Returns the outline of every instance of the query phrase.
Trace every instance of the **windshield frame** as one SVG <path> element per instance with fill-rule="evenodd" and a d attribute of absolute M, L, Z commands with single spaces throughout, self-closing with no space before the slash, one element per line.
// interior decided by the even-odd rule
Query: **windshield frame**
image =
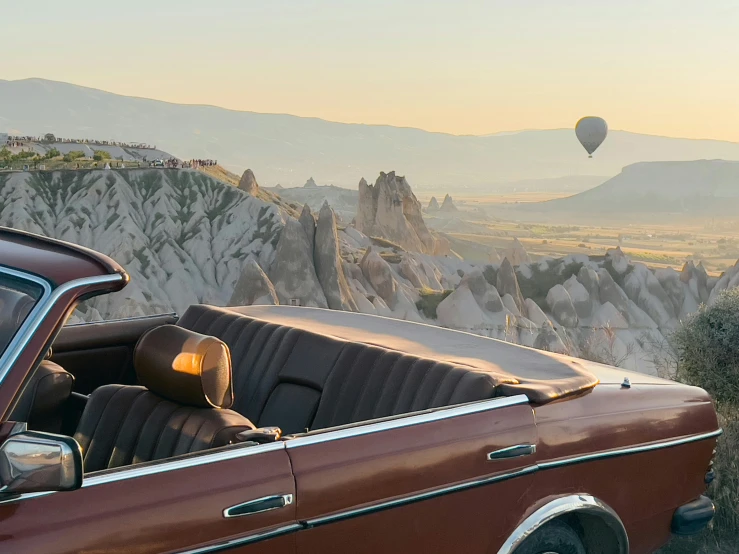
<path fill-rule="evenodd" d="M 52 294 L 52 286 L 50 282 L 36 275 L 8 267 L 0 265 L 0 274 L 17 279 L 26 281 L 37 286 L 40 286 L 42 290 L 41 294 L 28 314 L 13 336 L 0 356 L 0 384 L 22 351 L 21 347 L 27 340 L 27 335 L 36 327 L 39 313 L 42 312 Z"/>

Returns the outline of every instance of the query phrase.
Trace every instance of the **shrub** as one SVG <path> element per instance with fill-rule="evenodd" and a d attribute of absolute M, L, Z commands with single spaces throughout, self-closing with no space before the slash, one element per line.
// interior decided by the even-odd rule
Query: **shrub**
<path fill-rule="evenodd" d="M 111 155 L 109 152 L 102 150 L 96 150 L 93 156 L 93 160 L 98 161 L 107 160 L 111 159 Z"/>
<path fill-rule="evenodd" d="M 739 339 L 739 289 L 731 289 L 721 293 L 710 306 L 703 305 L 672 334 L 670 341 L 676 352 L 676 376 L 680 381 L 703 388 L 713 396 L 716 402 L 719 422 L 725 433 L 719 438 L 714 466 L 716 479 L 707 492 L 716 505 L 716 516 L 710 528 L 694 538 L 686 540 L 676 540 L 661 552 L 665 554 L 681 554 L 686 553 L 715 554 L 739 551 L 739 461 L 736 454 L 739 449 Z"/>
<path fill-rule="evenodd" d="M 52 149 L 48 150 L 44 156 L 45 159 L 51 159 L 60 156 L 61 154 L 59 150 L 55 148 L 50 148 Z"/>
<path fill-rule="evenodd" d="M 430 319 L 437 319 L 437 308 L 440 303 L 454 291 L 451 290 L 437 291 L 427 288 L 423 288 L 419 292 L 421 298 L 416 304 L 417 309 Z"/>
<path fill-rule="evenodd" d="M 720 403 L 729 403 L 739 406 L 739 289 L 731 289 L 721 293 L 710 307 L 703 305 L 682 324 L 673 334 L 672 339 L 678 354 L 677 376 L 679 380 L 704 388 Z"/>
<path fill-rule="evenodd" d="M 71 151 L 69 152 L 63 156 L 63 161 L 67 162 L 71 162 L 80 158 L 84 158 L 85 154 L 81 151 Z"/>

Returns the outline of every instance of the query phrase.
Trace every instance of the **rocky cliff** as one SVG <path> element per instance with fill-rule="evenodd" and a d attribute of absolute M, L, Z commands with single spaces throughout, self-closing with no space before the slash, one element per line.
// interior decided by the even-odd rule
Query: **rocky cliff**
<path fill-rule="evenodd" d="M 433 254 L 435 247 L 435 240 L 423 221 L 421 207 L 405 177 L 396 176 L 395 172 L 381 173 L 374 185 L 369 185 L 363 178 L 359 184 L 359 199 L 355 226 L 357 230 L 369 236 L 383 237 L 401 246 L 407 250 Z"/>
<path fill-rule="evenodd" d="M 262 268 L 271 265 L 284 222 L 278 208 L 194 170 L 132 169 L 128 170 L 64 171 L 0 174 L 0 225 L 7 226 L 62 239 L 89 247 L 109 255 L 123 265 L 132 276 L 131 283 L 120 293 L 92 300 L 87 306 L 86 318 L 122 317 L 182 310 L 196 301 L 223 305 L 228 302 L 248 260 L 253 258 Z"/>

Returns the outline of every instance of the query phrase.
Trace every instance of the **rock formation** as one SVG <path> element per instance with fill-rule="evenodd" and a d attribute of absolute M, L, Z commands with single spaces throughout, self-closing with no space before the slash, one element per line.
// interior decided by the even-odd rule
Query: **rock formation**
<path fill-rule="evenodd" d="M 302 306 L 325 308 L 329 307 L 326 298 L 316 273 L 313 260 L 313 244 L 309 242 L 302 224 L 293 218 L 288 218 L 277 245 L 275 256 L 269 275 L 281 304 L 291 304 L 291 300 L 298 300 Z"/>
<path fill-rule="evenodd" d="M 577 327 L 579 322 L 577 313 L 567 289 L 562 285 L 558 284 L 549 290 L 546 298 L 546 302 L 553 316 L 562 326 L 572 328 Z"/>
<path fill-rule="evenodd" d="M 310 177 L 303 186 L 305 187 L 303 188 L 314 188 L 318 186 L 314 180 L 313 177 Z"/>
<path fill-rule="evenodd" d="M 309 244 L 313 245 L 314 243 L 316 228 L 316 223 L 313 215 L 309 206 L 305 204 L 302 210 L 300 215 L 299 220 L 304 230 L 309 243 Z"/>
<path fill-rule="evenodd" d="M 400 250 L 390 242 L 374 241 L 352 225 L 337 231 L 332 208 L 323 203 L 317 222 L 307 206 L 298 217 L 289 217 L 261 190 L 259 198 L 193 170 L 110 170 L 105 171 L 16 173 L 0 174 L 0 225 L 51 236 L 96 249 L 119 261 L 131 275 L 131 283 L 121 292 L 84 301 L 70 320 L 75 322 L 183 311 L 191 304 L 238 305 L 258 303 L 288 303 L 295 298 L 303 305 L 336 308 L 442 325 L 557 352 L 566 352 L 655 374 L 653 344 L 666 344 L 666 336 L 703 302 L 711 303 L 722 290 L 739 286 L 739 262 L 719 277 L 708 276 L 702 264 L 688 261 L 680 272 L 670 268 L 654 270 L 641 263 L 632 263 L 620 249 L 613 249 L 603 258 L 581 255 L 514 266 L 507 256 L 498 265 L 482 267 L 451 254 L 441 255 Z M 432 312 L 420 307 L 424 297 L 451 291 Z M 384 176 L 397 187 L 378 183 L 378 200 L 389 190 L 401 191 L 395 177 Z M 522 246 L 515 241 L 508 251 L 519 262 L 527 258 Z M 401 205 L 399 212 L 413 229 Z"/>
<path fill-rule="evenodd" d="M 251 257 L 247 262 L 235 287 L 228 305 L 233 306 L 262 305 L 275 305 L 279 304 L 278 297 L 273 285 L 258 263 Z"/>
<path fill-rule="evenodd" d="M 315 228 L 314 260 L 316 272 L 324 293 L 329 308 L 337 310 L 354 311 L 358 310 L 345 276 L 339 251 L 339 244 L 334 212 L 326 202 L 319 212 L 317 224 Z"/>
<path fill-rule="evenodd" d="M 361 261 L 360 265 L 363 275 L 367 281 L 381 298 L 389 305 L 393 303 L 396 289 L 396 284 L 389 264 L 370 246 Z"/>
<path fill-rule="evenodd" d="M 394 172 L 386 173 L 382 172 L 374 185 L 368 185 L 364 178 L 359 182 L 359 197 L 356 220 L 356 228 L 366 235 L 383 237 L 401 246 L 407 250 L 428 253 L 433 253 L 435 248 L 435 240 L 426 226 L 421 215 L 421 207 L 404 176 L 396 176 Z"/>
<path fill-rule="evenodd" d="M 521 242 L 515 237 L 510 245 L 501 253 L 501 257 L 507 258 L 514 267 L 522 264 L 531 263 L 531 260 L 527 252 Z"/>
<path fill-rule="evenodd" d="M 510 261 L 506 256 L 501 264 L 497 274 L 497 278 L 496 287 L 498 292 L 502 295 L 508 294 L 512 297 L 519 312 L 525 314 L 525 308 L 524 301 L 515 272 Z"/>
<path fill-rule="evenodd" d="M 452 197 L 448 194 L 446 194 L 444 199 L 438 211 L 445 212 L 454 212 L 458 211 L 453 201 Z"/>
<path fill-rule="evenodd" d="M 434 212 L 439 211 L 440 208 L 437 200 L 435 196 L 432 196 L 432 197 L 428 205 L 427 210 L 429 212 Z"/>
<path fill-rule="evenodd" d="M 533 344 L 533 347 L 542 350 L 558 353 L 567 353 L 567 348 L 559 335 L 554 330 L 552 324 L 547 320 L 542 326 Z"/>
<path fill-rule="evenodd" d="M 83 304 L 86 313 L 79 312 L 78 318 L 102 317 L 107 319 L 183 311 L 193 303 L 228 304 L 248 258 L 253 258 L 263 267 L 269 267 L 274 257 L 276 244 L 283 225 L 278 208 L 196 170 L 110 169 L 112 170 L 22 172 L 0 174 L 0 225 L 61 239 L 100 251 L 123 265 L 131 276 L 131 282 L 119 293 L 92 298 Z"/>
<path fill-rule="evenodd" d="M 259 186 L 255 177 L 251 169 L 244 170 L 244 172 L 239 182 L 238 188 L 246 193 L 256 197 L 259 191 Z"/>

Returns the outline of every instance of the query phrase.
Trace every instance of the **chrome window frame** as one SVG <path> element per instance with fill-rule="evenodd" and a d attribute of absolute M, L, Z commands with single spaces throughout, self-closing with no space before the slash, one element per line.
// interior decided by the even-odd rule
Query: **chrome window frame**
<path fill-rule="evenodd" d="M 43 311 L 44 306 L 48 301 L 52 294 L 52 287 L 49 281 L 31 273 L 24 272 L 4 266 L 0 266 L 0 274 L 6 275 L 32 283 L 41 287 L 43 292 L 9 343 L 0 357 L 0 385 L 2 383 L 22 351 L 22 347 L 28 342 L 43 318 L 39 318 L 39 314 Z"/>
<path fill-rule="evenodd" d="M 31 282 L 43 288 L 43 293 L 0 357 L 0 387 L 25 348 L 61 297 L 78 288 L 122 281 L 124 277 L 120 274 L 114 274 L 76 279 L 54 288 L 49 281 L 31 273 L 21 271 L 4 266 L 0 266 L 0 273 Z"/>

